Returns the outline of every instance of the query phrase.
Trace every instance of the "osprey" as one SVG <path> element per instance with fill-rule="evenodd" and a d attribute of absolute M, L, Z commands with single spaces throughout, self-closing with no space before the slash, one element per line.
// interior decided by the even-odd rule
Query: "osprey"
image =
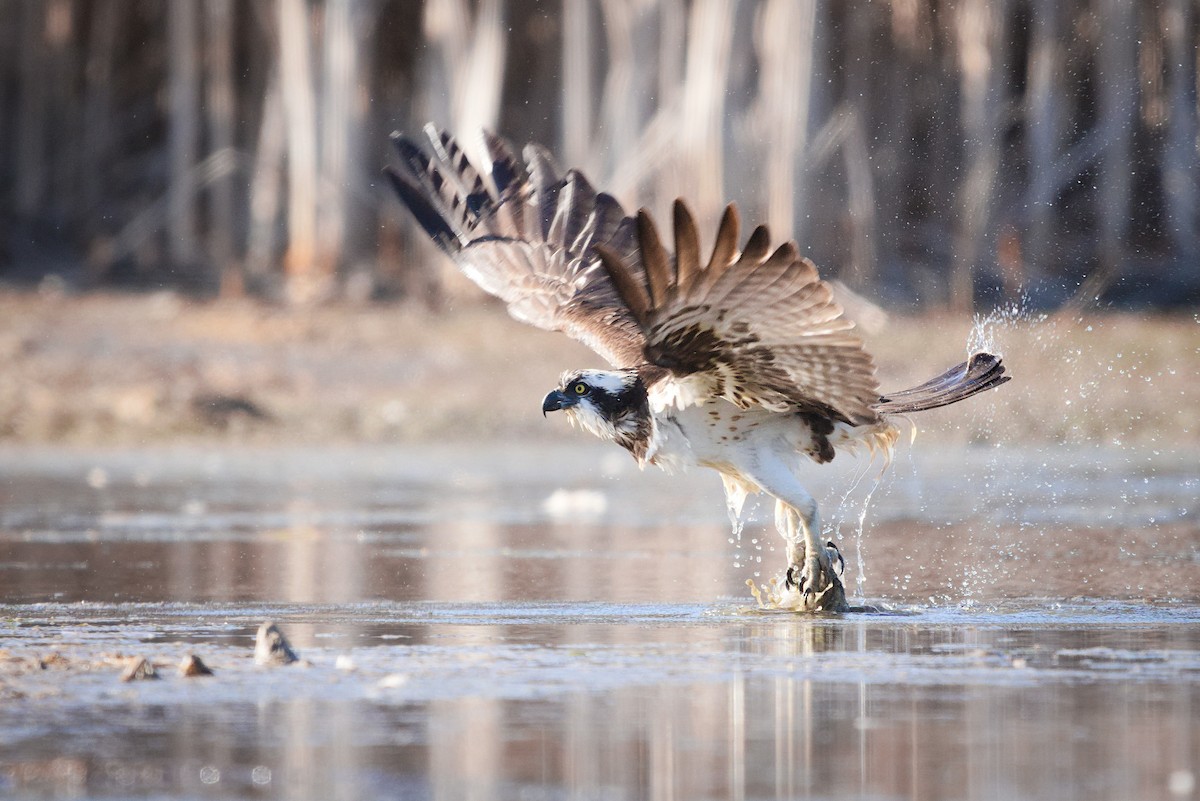
<path fill-rule="evenodd" d="M 985 352 L 912 389 L 881 395 L 873 362 L 814 266 L 790 241 L 773 248 L 767 227 L 757 226 L 739 249 L 739 216 L 733 204 L 725 208 L 711 251 L 702 251 L 697 223 L 682 199 L 673 204 L 673 254 L 646 209 L 631 217 L 611 195 L 596 191 L 580 171 L 561 171 L 542 146 L 527 145 L 524 165 L 499 137 L 483 133 L 489 164 L 480 171 L 448 133 L 426 126 L 427 145 L 393 134 L 400 163 L 387 172 L 400 198 L 435 243 L 481 288 L 504 301 L 512 317 L 543 329 L 561 331 L 591 347 L 615 368 L 568 371 L 543 401 L 542 412 L 561 411 L 581 427 L 628 450 L 638 462 L 674 471 L 700 465 L 720 472 L 731 509 L 739 510 L 747 494 L 763 492 L 775 498 L 775 524 L 785 539 L 788 564 L 782 583 L 797 609 L 847 609 L 841 574 L 844 563 L 831 540 L 822 544 L 818 505 L 800 481 L 801 454 L 820 464 L 831 461 L 839 450 L 865 447 L 889 452 L 899 432 L 891 417 L 952 404 L 1009 380 L 999 358 Z"/>

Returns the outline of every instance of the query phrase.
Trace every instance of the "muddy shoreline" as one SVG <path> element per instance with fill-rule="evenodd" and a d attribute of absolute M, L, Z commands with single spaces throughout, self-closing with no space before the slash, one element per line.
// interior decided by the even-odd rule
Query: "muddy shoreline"
<path fill-rule="evenodd" d="M 464 442 L 493 438 L 551 441 L 572 435 L 543 421 L 537 404 L 565 368 L 601 365 L 599 357 L 567 338 L 515 323 L 496 304 L 463 301 L 460 308 L 437 314 L 405 305 L 337 305 L 292 310 L 248 301 L 196 302 L 171 293 L 66 295 L 0 289 L 0 443 L 132 446 L 169 442 L 262 444 Z M 982 402 L 920 416 L 921 437 L 951 443 L 1200 444 L 1200 387 L 1188 365 L 1200 354 L 1200 324 L 1192 317 L 1155 318 L 1099 314 L 1078 318 L 1007 314 L 981 327 L 961 318 L 893 316 L 864 338 L 876 361 L 883 390 L 915 384 L 963 359 L 971 342 L 1001 351 L 1015 380 Z"/>

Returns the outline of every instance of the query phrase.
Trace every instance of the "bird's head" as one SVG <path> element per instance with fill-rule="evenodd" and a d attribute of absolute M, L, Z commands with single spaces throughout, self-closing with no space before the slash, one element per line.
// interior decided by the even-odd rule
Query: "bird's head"
<path fill-rule="evenodd" d="M 648 439 L 651 423 L 646 388 L 634 370 L 618 371 L 585 370 L 564 373 L 559 386 L 545 397 L 542 408 L 544 414 L 554 411 L 564 411 L 570 420 L 603 439 L 612 440 L 628 448 L 635 439 Z"/>

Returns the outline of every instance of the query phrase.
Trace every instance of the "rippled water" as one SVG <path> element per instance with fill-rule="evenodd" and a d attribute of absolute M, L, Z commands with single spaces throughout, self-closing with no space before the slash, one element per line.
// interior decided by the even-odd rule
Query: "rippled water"
<path fill-rule="evenodd" d="M 743 584 L 775 574 L 783 557 L 763 510 L 733 543 L 716 479 L 638 474 L 616 453 L 572 445 L 564 448 L 112 453 L 15 452 L 0 455 L 0 797 L 592 799 L 843 798 L 1194 798 L 1200 770 L 1200 545 L 1197 470 L 1189 456 L 1060 452 L 1053 455 L 965 450 L 907 457 L 876 495 L 861 533 L 856 526 L 870 477 L 841 505 L 855 465 L 812 474 L 850 566 L 849 580 L 879 612 L 808 618 L 756 609 Z M 252 662 L 254 631 L 268 618 L 280 624 L 303 659 L 300 665 L 263 669 Z M 163 678 L 123 683 L 119 675 L 129 656 L 147 656 Z M 217 675 L 184 680 L 173 667 L 188 652 L 199 655 Z"/>

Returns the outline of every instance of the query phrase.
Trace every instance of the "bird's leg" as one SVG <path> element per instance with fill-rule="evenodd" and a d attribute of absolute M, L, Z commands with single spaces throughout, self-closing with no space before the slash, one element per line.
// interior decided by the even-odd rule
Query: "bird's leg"
<path fill-rule="evenodd" d="M 785 538 L 787 546 L 788 567 L 785 579 L 785 589 L 795 589 L 801 596 L 801 608 L 807 611 L 844 611 L 849 609 L 840 575 L 845 563 L 832 541 L 823 546 L 819 541 L 820 525 L 816 500 L 809 497 L 803 508 L 798 509 L 780 500 L 776 503 L 776 525 Z"/>

